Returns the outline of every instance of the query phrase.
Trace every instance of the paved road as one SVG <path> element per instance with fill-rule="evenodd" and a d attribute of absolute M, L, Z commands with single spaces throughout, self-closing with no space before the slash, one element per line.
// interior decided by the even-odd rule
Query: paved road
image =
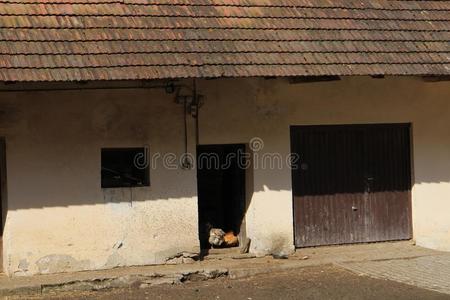
<path fill-rule="evenodd" d="M 281 273 L 259 276 L 249 279 L 237 280 L 221 279 L 203 282 L 192 282 L 181 285 L 169 286 L 159 286 L 143 289 L 138 289 L 107 291 L 85 294 L 63 294 L 44 297 L 48 299 L 130 299 L 165 299 L 169 300 L 192 299 L 230 299 L 234 300 L 281 299 L 393 299 L 397 300 L 404 299 L 450 299 L 450 295 L 443 294 L 391 281 L 376 279 L 358 275 L 340 268 L 331 266 L 305 268 L 294 272 Z"/>

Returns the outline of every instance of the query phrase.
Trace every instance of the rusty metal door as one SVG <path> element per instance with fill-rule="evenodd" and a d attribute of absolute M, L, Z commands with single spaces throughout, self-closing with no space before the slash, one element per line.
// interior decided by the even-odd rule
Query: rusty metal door
<path fill-rule="evenodd" d="M 300 126 L 291 127 L 292 153 L 298 154 L 300 158 L 293 166 L 292 177 L 293 182 L 295 241 L 297 247 L 384 241 L 410 239 L 412 235 L 411 208 L 411 169 L 410 146 L 410 124 L 379 124 L 373 125 Z"/>

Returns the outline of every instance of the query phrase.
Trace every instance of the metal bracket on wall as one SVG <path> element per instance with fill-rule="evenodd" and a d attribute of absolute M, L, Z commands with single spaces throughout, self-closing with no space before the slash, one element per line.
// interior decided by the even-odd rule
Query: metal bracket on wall
<path fill-rule="evenodd" d="M 178 85 L 176 89 L 175 98 L 175 103 L 180 104 L 184 106 L 183 114 L 184 124 L 184 153 L 183 158 L 181 164 L 182 169 L 186 170 L 190 170 L 193 166 L 193 162 L 191 156 L 188 152 L 188 127 L 187 116 L 188 114 L 195 119 L 195 127 L 196 145 L 199 145 L 199 116 L 200 108 L 203 104 L 205 96 L 198 94 L 196 81 L 194 78 L 192 86 L 186 85 Z"/>

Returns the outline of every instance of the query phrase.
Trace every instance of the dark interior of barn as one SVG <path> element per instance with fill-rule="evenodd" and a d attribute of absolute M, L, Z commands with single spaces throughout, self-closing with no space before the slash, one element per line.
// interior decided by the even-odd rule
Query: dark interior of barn
<path fill-rule="evenodd" d="M 208 241 L 211 229 L 215 228 L 223 230 L 226 233 L 233 232 L 236 236 L 240 235 L 241 227 L 245 213 L 245 170 L 243 162 L 245 149 L 245 145 L 237 144 L 231 145 L 206 145 L 198 146 L 197 157 L 198 195 L 199 219 L 199 236 L 202 249 L 210 249 L 211 245 Z"/>

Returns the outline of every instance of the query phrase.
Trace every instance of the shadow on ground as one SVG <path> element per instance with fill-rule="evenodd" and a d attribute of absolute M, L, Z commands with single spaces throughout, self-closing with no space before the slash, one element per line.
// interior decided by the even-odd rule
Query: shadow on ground
<path fill-rule="evenodd" d="M 231 299 L 235 300 L 242 299 L 248 300 L 257 299 L 392 299 L 400 300 L 405 299 L 450 299 L 450 296 L 386 280 L 380 280 L 357 275 L 335 266 L 320 266 L 318 267 L 310 267 L 299 270 L 275 274 L 265 274 L 246 279 L 232 280 L 224 278 L 212 281 L 202 281 L 176 285 L 164 285 L 140 289 L 132 289 L 96 292 L 46 295 L 45 299 L 120 299 L 165 299 L 169 300 L 192 299 Z M 34 299 L 42 299 L 38 297 Z"/>

